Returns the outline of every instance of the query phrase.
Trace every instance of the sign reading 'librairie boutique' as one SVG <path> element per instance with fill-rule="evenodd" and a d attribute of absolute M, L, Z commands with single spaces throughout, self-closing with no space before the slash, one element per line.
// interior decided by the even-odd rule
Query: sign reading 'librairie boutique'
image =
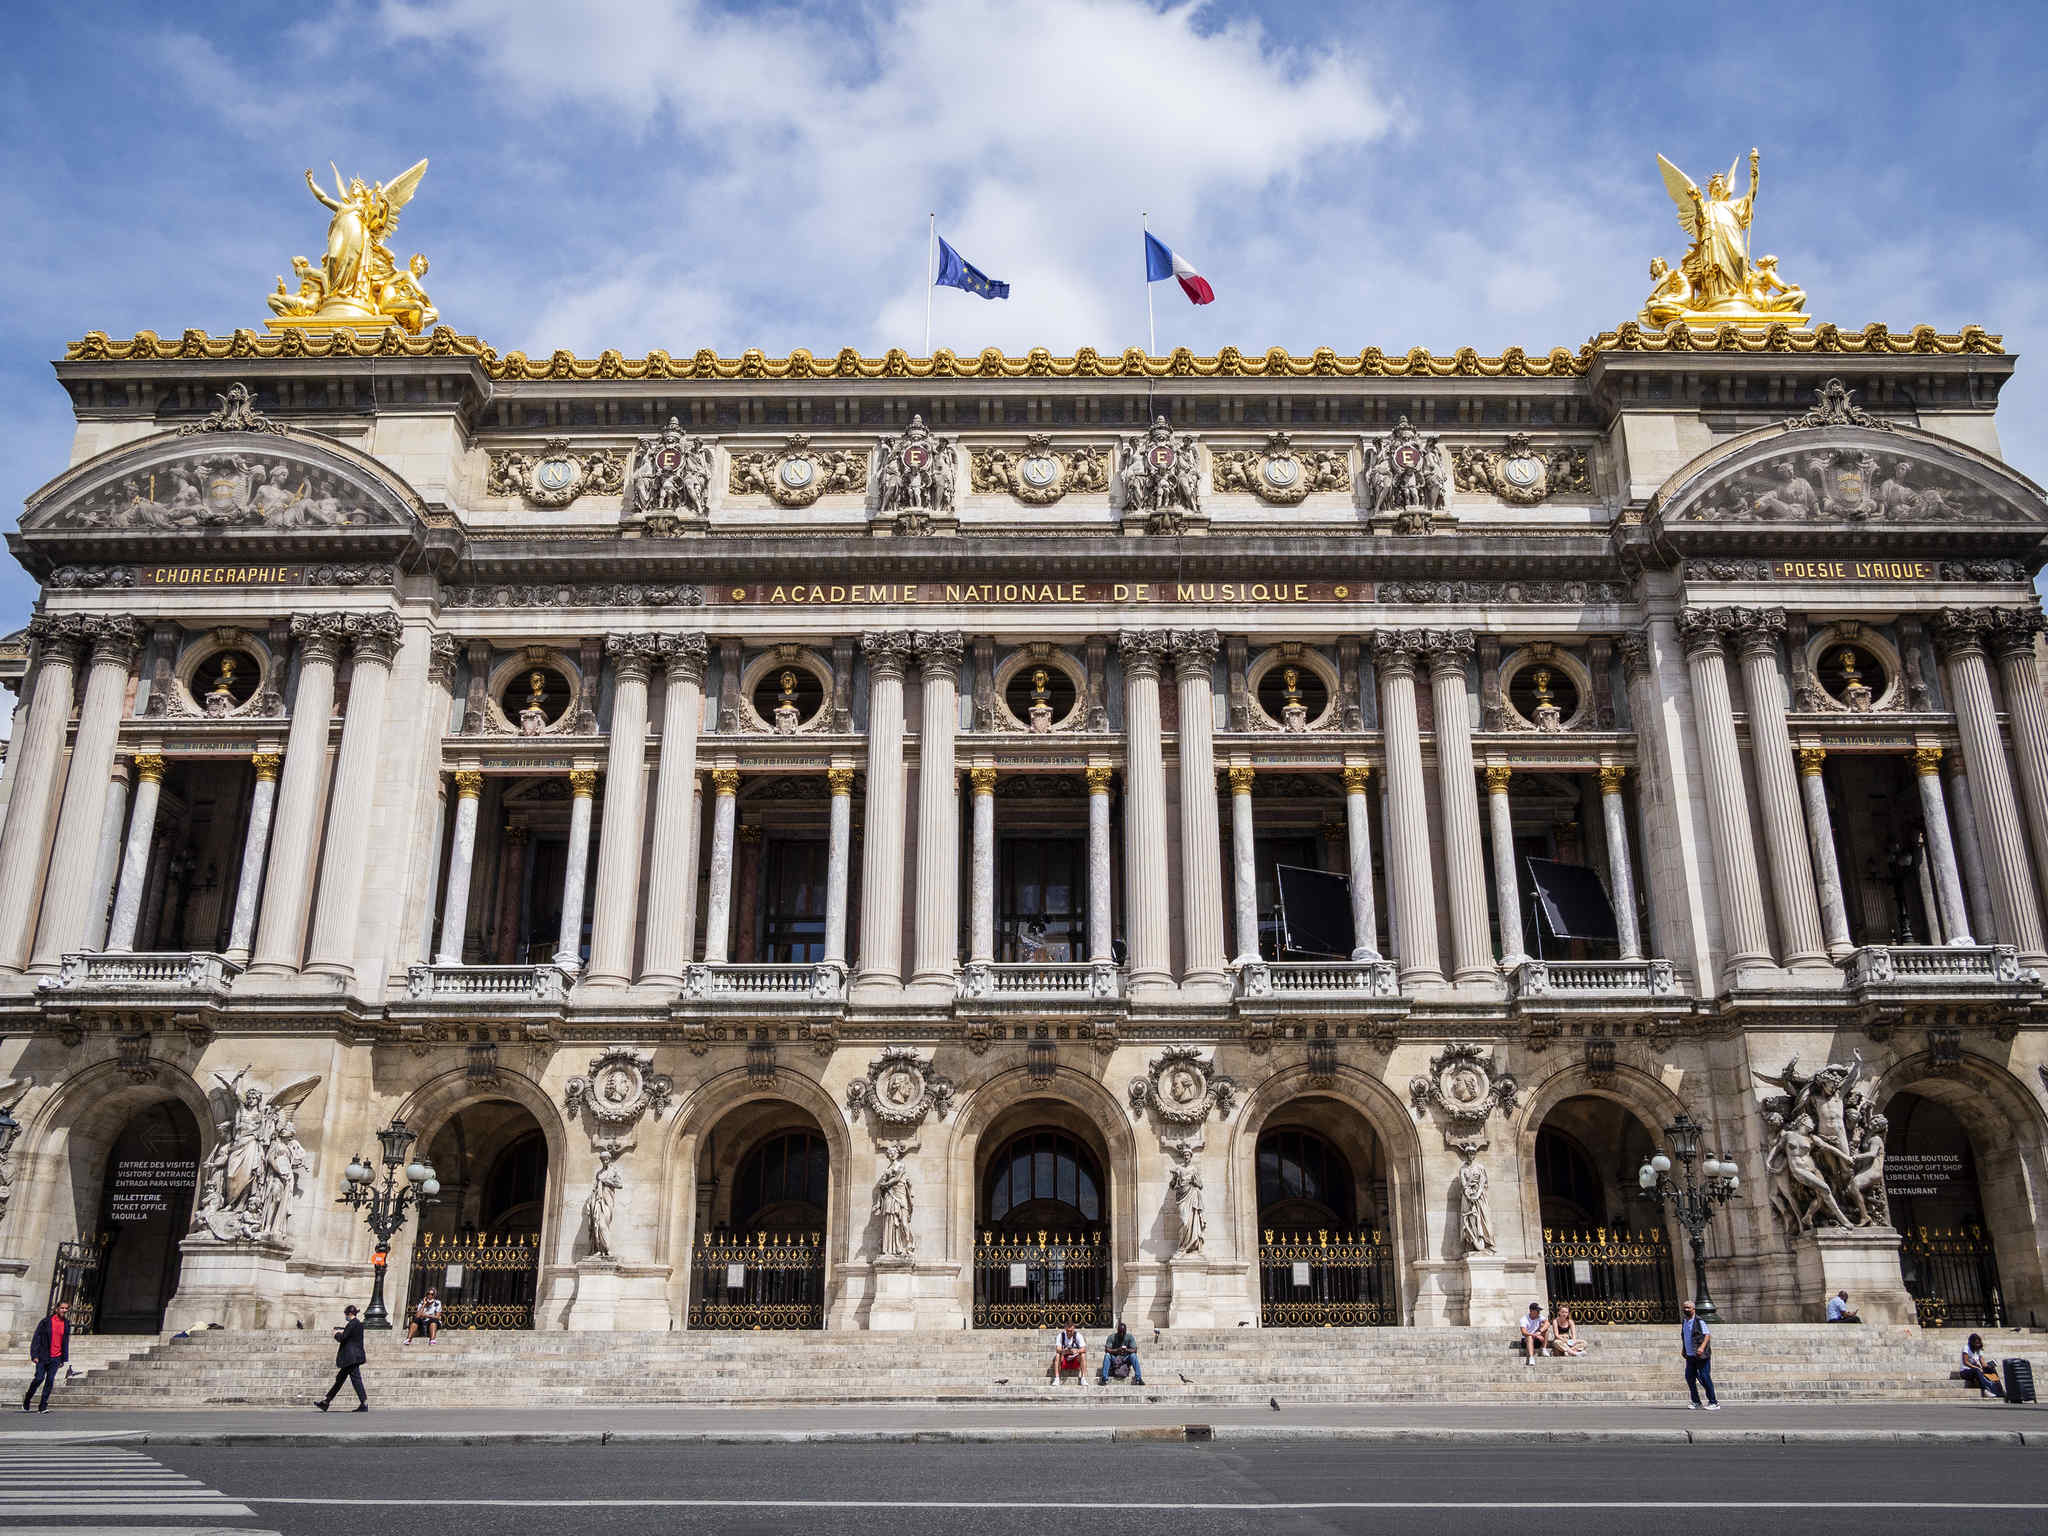
<path fill-rule="evenodd" d="M 891 606 L 925 604 L 940 606 L 1025 606 L 1071 604 L 1202 604 L 1309 605 L 1372 601 L 1372 585 L 1365 583 L 1237 580 L 1089 582 L 1025 581 L 887 583 L 756 582 L 707 587 L 707 600 L 715 604 L 781 607 L 814 606 Z"/>

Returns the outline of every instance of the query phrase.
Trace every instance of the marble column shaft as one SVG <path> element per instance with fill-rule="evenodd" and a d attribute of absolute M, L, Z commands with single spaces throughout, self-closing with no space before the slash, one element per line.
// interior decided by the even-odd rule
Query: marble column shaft
<path fill-rule="evenodd" d="M 134 762 L 136 782 L 121 871 L 109 925 L 106 947 L 109 952 L 122 953 L 132 951 L 143 906 L 155 837 L 164 761 L 159 753 L 137 753 Z"/>
<path fill-rule="evenodd" d="M 1971 932 L 1940 774 L 1942 750 L 1939 746 L 1921 746 L 1914 752 L 1915 772 L 1920 797 L 1931 877 L 1946 945 L 1967 946 L 1976 943 Z"/>
<path fill-rule="evenodd" d="M 500 840 L 497 899 L 495 910 L 493 960 L 499 964 L 525 964 L 519 933 L 531 831 L 527 826 L 514 824 L 505 827 Z"/>
<path fill-rule="evenodd" d="M 321 797 L 335 695 L 337 662 L 343 641 L 342 614 L 296 615 L 291 623 L 298 642 L 299 665 L 271 839 L 273 864 L 267 862 L 251 971 L 277 973 L 298 969 L 303 956 L 313 869 L 317 863 Z"/>
<path fill-rule="evenodd" d="M 843 968 L 847 961 L 847 927 L 851 850 L 851 790 L 855 771 L 849 767 L 835 767 L 827 771 L 829 795 L 828 863 L 823 948 L 823 963 Z"/>
<path fill-rule="evenodd" d="M 1351 907 L 1354 930 L 1353 960 L 1379 960 L 1373 858 L 1370 834 L 1369 765 L 1357 764 L 1343 768 Z"/>
<path fill-rule="evenodd" d="M 457 770 L 452 776 L 457 794 L 439 943 L 434 963 L 441 966 L 462 965 L 483 774 L 475 770 Z"/>
<path fill-rule="evenodd" d="M 8 753 L 9 795 L 4 824 L 0 824 L 0 972 L 19 972 L 26 964 L 46 861 L 50 815 L 58 791 L 63 752 L 76 683 L 76 671 L 87 622 L 79 617 L 41 614 L 30 618 L 27 635 L 36 647 L 33 688 L 16 716 Z"/>
<path fill-rule="evenodd" d="M 1225 985 L 1220 837 L 1215 788 L 1212 669 L 1219 641 L 1215 631 L 1173 631 L 1170 638 L 1178 685 L 1178 763 L 1184 981 L 1195 985 Z"/>
<path fill-rule="evenodd" d="M 1739 610 L 1734 630 L 1740 640 L 1752 754 L 1785 966 L 1824 964 L 1826 950 L 1818 911 L 1815 878 L 1786 719 L 1784 689 L 1777 656 L 1777 641 L 1786 626 L 1782 610 Z"/>
<path fill-rule="evenodd" d="M 1236 956 L 1233 963 L 1240 965 L 1257 964 L 1261 958 L 1256 888 L 1255 836 L 1253 802 L 1254 768 L 1239 765 L 1227 769 L 1231 800 L 1234 919 Z"/>
<path fill-rule="evenodd" d="M 957 687 L 963 644 L 960 632 L 917 632 L 915 644 L 920 666 L 922 704 L 919 755 L 916 908 L 913 985 L 953 987 L 958 972 L 960 868 L 959 803 L 955 747 L 959 711 Z"/>
<path fill-rule="evenodd" d="M 1508 795 L 1512 769 L 1502 764 L 1490 764 L 1484 770 L 1488 798 L 1491 839 L 1496 885 L 1496 902 L 1503 966 L 1511 970 L 1528 959 L 1525 944 L 1511 803 Z"/>
<path fill-rule="evenodd" d="M 723 767 L 710 773 L 714 793 L 712 841 L 709 859 L 705 922 L 704 964 L 717 965 L 728 963 L 728 956 L 739 772 Z"/>
<path fill-rule="evenodd" d="M 254 778 L 233 909 L 227 958 L 243 964 L 249 959 L 255 934 L 267 852 L 271 834 L 282 754 L 261 750 L 251 755 Z"/>
<path fill-rule="evenodd" d="M 80 949 L 88 931 L 93 895 L 93 875 L 130 669 L 141 642 L 141 627 L 126 617 L 91 619 L 92 653 L 53 841 L 37 939 L 30 963 L 31 970 L 55 972 L 64 953 Z"/>
<path fill-rule="evenodd" d="M 641 880 L 649 671 L 657 650 L 654 636 L 642 634 L 612 634 L 605 637 L 605 648 L 612 661 L 614 684 L 606 769 L 606 809 L 599 839 L 590 964 L 583 981 L 592 988 L 622 987 L 631 982 Z"/>
<path fill-rule="evenodd" d="M 696 815 L 696 757 L 703 710 L 702 690 L 709 651 L 704 635 L 692 633 L 658 637 L 657 644 L 665 663 L 666 680 L 655 798 L 653 840 L 647 879 L 647 907 L 641 980 L 678 987 L 695 948 L 688 915 L 696 882 L 693 837 Z"/>
<path fill-rule="evenodd" d="M 1160 667 L 1166 653 L 1166 636 L 1160 631 L 1121 631 L 1117 637 L 1124 675 L 1126 756 L 1124 821 L 1126 962 L 1127 980 L 1134 990 L 1171 986 L 1163 753 L 1158 685 Z"/>
<path fill-rule="evenodd" d="M 1998 661 L 2011 738 L 2012 756 L 2023 792 L 2020 798 L 2029 830 L 2038 897 L 2048 892 L 2048 715 L 2035 656 L 2035 638 L 2045 623 L 2038 606 L 2031 603 L 2026 608 L 1996 610 L 1992 644 Z"/>
<path fill-rule="evenodd" d="M 1643 959 L 1642 935 L 1637 911 L 1635 882 L 1624 787 L 1626 768 L 1621 765 L 1606 765 L 1599 770 L 1603 819 L 1608 856 L 1610 892 L 1617 922 L 1619 956 L 1624 962 Z"/>
<path fill-rule="evenodd" d="M 1400 984 L 1405 991 L 1415 984 L 1440 985 L 1444 979 L 1440 964 L 1426 800 L 1414 686 L 1416 657 L 1421 647 L 1421 631 L 1388 630 L 1373 634 L 1375 666 L 1381 693 L 1381 720 L 1386 746 L 1386 826 L 1389 888 Z"/>
<path fill-rule="evenodd" d="M 900 987 L 905 860 L 906 777 L 904 763 L 904 672 L 912 650 L 908 633 L 864 633 L 861 644 L 869 675 L 867 763 L 863 827 L 860 956 L 856 985 L 885 990 Z"/>
<path fill-rule="evenodd" d="M 590 843 L 597 775 L 596 769 L 573 769 L 567 776 L 571 791 L 571 815 L 564 870 L 563 895 L 557 945 L 553 958 L 554 965 L 575 974 L 582 966 L 582 924 L 590 851 Z"/>
<path fill-rule="evenodd" d="M 394 614 L 376 614 L 361 621 L 352 633 L 353 666 L 341 740 L 329 796 L 328 819 L 306 966 L 308 971 L 339 977 L 353 976 L 363 881 L 363 861 L 380 763 L 382 725 L 391 668 L 400 640 L 400 623 Z"/>
<path fill-rule="evenodd" d="M 970 768 L 970 783 L 972 791 L 970 926 L 969 963 L 991 963 L 994 958 L 995 849 L 994 792 L 998 773 L 992 766 Z"/>
<path fill-rule="evenodd" d="M 1830 956 L 1839 961 L 1855 949 L 1848 925 L 1845 895 L 1833 833 L 1823 771 L 1827 752 L 1821 748 L 1800 748 L 1797 754 L 1800 773 L 1800 784 L 1821 921 Z"/>
<path fill-rule="evenodd" d="M 1687 653 L 1688 678 L 1692 686 L 1696 739 L 1706 791 L 1723 927 L 1722 964 L 1729 972 L 1771 963 L 1763 913 L 1761 888 L 1733 720 L 1724 645 L 1728 619 L 1724 610 L 1685 609 L 1679 616 L 1678 631 Z"/>
<path fill-rule="evenodd" d="M 125 843 L 126 819 L 130 787 L 128 765 L 117 758 L 109 781 L 106 804 L 93 876 L 93 897 L 84 949 L 96 951 L 105 947 L 111 919 L 111 909 Z"/>
<path fill-rule="evenodd" d="M 1981 943 L 1997 942 L 1991 890 L 1983 859 L 1979 827 L 1968 777 L 1964 771 L 1960 753 L 1945 754 L 1946 796 L 1953 821 L 1954 838 L 1964 878 L 1968 908 L 1972 917 L 1971 930 Z"/>
<path fill-rule="evenodd" d="M 1487 919 L 1484 864 L 1479 827 L 1474 761 L 1471 744 L 1466 667 L 1475 645 L 1470 631 L 1425 631 L 1424 649 L 1429 658 L 1453 952 L 1454 980 L 1463 984 L 1497 977 Z"/>
<path fill-rule="evenodd" d="M 1990 610 L 1944 610 L 1936 626 L 1948 666 L 1949 686 L 1991 883 L 1995 919 L 2000 938 L 2014 945 L 2029 964 L 2044 963 L 2040 911 L 2033 870 L 2010 776 L 1985 658 L 1985 638 L 1993 623 Z"/>

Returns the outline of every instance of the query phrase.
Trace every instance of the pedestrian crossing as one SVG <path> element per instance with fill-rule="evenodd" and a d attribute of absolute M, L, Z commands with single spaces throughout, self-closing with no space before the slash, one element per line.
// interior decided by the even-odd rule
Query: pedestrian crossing
<path fill-rule="evenodd" d="M 0 1528 L 10 1536 L 35 1536 L 36 1531 L 63 1531 L 68 1536 L 158 1536 L 209 1536 L 209 1532 L 235 1531 L 242 1536 L 276 1536 L 244 1526 L 163 1525 L 168 1517 L 185 1523 L 201 1519 L 250 1520 L 254 1511 L 192 1477 L 174 1471 L 144 1453 L 116 1445 L 53 1442 L 37 1434 L 0 1446 Z M 71 1522 L 94 1518 L 105 1523 L 34 1527 L 16 1523 L 32 1516 Z"/>

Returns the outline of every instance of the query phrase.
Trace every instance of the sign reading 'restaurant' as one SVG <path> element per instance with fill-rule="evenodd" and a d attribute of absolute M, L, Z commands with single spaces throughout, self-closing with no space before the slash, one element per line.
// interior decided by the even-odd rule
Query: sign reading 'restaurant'
<path fill-rule="evenodd" d="M 707 601 L 727 605 L 812 606 L 980 605 L 993 606 L 1071 604 L 1216 604 L 1305 605 L 1372 601 L 1371 584 L 1287 581 L 1202 581 L 1100 582 L 1016 581 L 885 583 L 758 582 L 707 587 Z"/>
<path fill-rule="evenodd" d="M 1829 582 L 1834 581 L 1930 581 L 1937 578 L 1936 562 L 1925 560 L 1780 560 L 1773 562 L 1773 575 L 1780 580 Z"/>

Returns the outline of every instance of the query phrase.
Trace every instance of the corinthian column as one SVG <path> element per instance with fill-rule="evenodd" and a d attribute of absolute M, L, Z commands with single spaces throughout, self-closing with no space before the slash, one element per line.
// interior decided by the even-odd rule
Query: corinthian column
<path fill-rule="evenodd" d="M 1226 770 L 1231 793 L 1234 917 L 1237 955 L 1233 963 L 1239 966 L 1256 965 L 1260 960 L 1256 882 L 1255 839 L 1252 796 L 1256 770 L 1248 766 L 1236 765 Z"/>
<path fill-rule="evenodd" d="M 1949 685 L 1991 882 L 1994 913 L 2000 938 L 2015 945 L 2030 967 L 2048 963 L 2043 951 L 2039 904 L 2025 836 L 2017 811 L 1985 658 L 1986 636 L 1996 627 L 1991 609 L 1946 609 L 1937 618 L 1937 634 L 1949 672 Z"/>
<path fill-rule="evenodd" d="M 89 927 L 95 862 L 130 669 L 143 637 L 140 625 L 127 617 L 96 617 L 86 622 L 92 644 L 91 659 L 54 837 L 38 935 L 29 969 L 54 973 L 64 952 L 80 949 Z"/>
<path fill-rule="evenodd" d="M 995 874 L 993 798 L 998 775 L 994 766 L 977 766 L 968 770 L 972 795 L 970 925 L 969 964 L 988 964 L 994 961 L 994 892 Z"/>
<path fill-rule="evenodd" d="M 2027 608 L 1993 610 L 1989 638 L 1999 666 L 2011 736 L 2012 755 L 2024 793 L 2021 798 L 2030 832 L 2037 895 L 2048 890 L 2048 706 L 2044 706 L 2042 687 L 2036 663 L 2035 639 L 2046 623 L 2038 607 L 2031 604 Z"/>
<path fill-rule="evenodd" d="M 1351 908 L 1354 927 L 1353 960 L 1379 960 L 1370 832 L 1369 797 L 1370 765 L 1354 763 L 1341 770 L 1346 796 L 1346 818 Z"/>
<path fill-rule="evenodd" d="M 381 731 L 391 665 L 400 642 L 401 626 L 395 613 L 350 616 L 348 623 L 354 662 L 342 736 L 329 798 L 329 815 L 306 970 L 345 979 L 353 975 L 365 848 L 381 747 Z"/>
<path fill-rule="evenodd" d="M 1643 959 L 1642 938 L 1637 914 L 1635 887 L 1623 785 L 1627 771 L 1625 765 L 1603 765 L 1599 772 L 1611 891 L 1617 922 L 1619 958 L 1626 961 Z"/>
<path fill-rule="evenodd" d="M 1914 758 L 1933 884 L 1940 911 L 1941 925 L 1948 946 L 1968 946 L 1976 943 L 1971 934 L 1940 776 L 1942 748 L 1926 744 L 1915 749 Z"/>
<path fill-rule="evenodd" d="M 1215 631 L 1175 631 L 1169 637 L 1178 683 L 1178 754 L 1184 981 L 1196 986 L 1227 986 L 1222 929 L 1222 887 L 1213 744 L 1212 668 L 1219 641 Z"/>
<path fill-rule="evenodd" d="M 1724 967 L 1731 972 L 1772 963 L 1763 921 L 1761 891 L 1728 689 L 1724 643 L 1728 622 L 1725 610 L 1685 609 L 1676 627 L 1686 649 L 1702 775 L 1708 792 L 1708 819 L 1712 835 L 1724 930 Z"/>
<path fill-rule="evenodd" d="M 106 947 L 109 952 L 119 953 L 132 951 L 142 908 L 153 846 L 165 762 L 160 753 L 136 753 L 134 760 L 136 786 L 121 871 L 109 927 Z"/>
<path fill-rule="evenodd" d="M 129 765 L 117 758 L 112 768 L 93 877 L 93 892 L 84 949 L 100 950 L 105 947 L 110 924 L 112 903 L 123 852 L 130 784 Z"/>
<path fill-rule="evenodd" d="M 26 963 L 44 870 L 51 810 L 59 784 L 59 771 L 75 688 L 77 663 L 86 634 L 83 618 L 42 614 L 31 617 L 26 634 L 36 648 L 32 694 L 16 713 L 8 757 L 11 780 L 4 825 L 0 825 L 0 973 L 19 973 Z"/>
<path fill-rule="evenodd" d="M 582 921 L 589 860 L 589 848 L 597 774 L 595 768 L 572 769 L 568 776 L 572 797 L 557 948 L 552 963 L 566 971 L 576 973 L 582 966 Z"/>
<path fill-rule="evenodd" d="M 461 769 L 452 775 L 457 793 L 457 799 L 438 950 L 434 962 L 442 967 L 462 965 L 483 773 L 475 769 Z"/>
<path fill-rule="evenodd" d="M 266 866 L 251 974 L 278 974 L 296 970 L 303 958 L 312 872 L 319 855 L 317 836 L 335 691 L 336 669 L 344 634 L 342 614 L 294 615 L 291 627 L 298 646 L 299 665 L 272 835 L 276 864 Z"/>
<path fill-rule="evenodd" d="M 849 767 L 832 767 L 826 772 L 830 799 L 827 879 L 822 964 L 835 968 L 839 977 L 843 980 L 847 959 L 847 922 L 850 857 L 851 791 L 855 771 Z"/>
<path fill-rule="evenodd" d="M 1800 782 L 1813 867 L 1815 872 L 1821 920 L 1830 956 L 1838 961 L 1852 953 L 1855 947 L 1848 928 L 1844 891 L 1833 834 L 1824 778 L 1825 748 L 1810 747 L 1797 750 Z"/>
<path fill-rule="evenodd" d="M 714 793 L 712 841 L 709 858 L 706 904 L 704 964 L 719 965 L 728 962 L 736 816 L 736 799 L 741 775 L 735 768 L 717 768 L 710 775 Z"/>
<path fill-rule="evenodd" d="M 647 878 L 647 912 L 642 981 L 679 987 L 694 944 L 685 918 L 687 894 L 695 884 L 692 832 L 695 816 L 696 751 L 702 716 L 702 689 L 708 654 L 705 636 L 695 633 L 658 636 L 654 644 L 665 662 L 666 686 L 655 798 L 653 844 Z"/>
<path fill-rule="evenodd" d="M 863 634 L 861 643 L 869 678 L 867 768 L 863 836 L 863 870 L 860 963 L 854 986 L 863 991 L 887 993 L 901 987 L 901 940 L 904 887 L 905 773 L 903 758 L 904 718 L 903 679 L 910 652 L 910 635 L 902 632 Z"/>
<path fill-rule="evenodd" d="M 1479 829 L 1470 730 L 1466 667 L 1475 646 L 1470 630 L 1425 631 L 1425 649 L 1429 659 L 1435 721 L 1435 735 L 1453 947 L 1454 979 L 1462 984 L 1497 978 L 1487 923 L 1484 868 Z"/>
<path fill-rule="evenodd" d="M 1422 643 L 1422 631 L 1385 629 L 1372 635 L 1374 661 L 1381 694 L 1381 723 L 1386 749 L 1388 875 L 1400 986 L 1407 991 L 1418 985 L 1442 985 L 1444 978 L 1440 967 L 1424 781 L 1414 687 L 1416 659 Z"/>
<path fill-rule="evenodd" d="M 250 759 L 255 774 L 248 819 L 246 825 L 227 958 L 240 964 L 249 960 L 255 932 L 266 857 L 270 837 L 282 755 L 273 751 L 258 751 Z"/>
<path fill-rule="evenodd" d="M 1166 653 L 1166 638 L 1161 631 L 1123 631 L 1117 636 L 1124 677 L 1126 751 L 1125 874 L 1127 978 L 1132 991 L 1169 987 L 1172 982 L 1168 931 L 1164 777 L 1158 685 L 1160 665 Z"/>
<path fill-rule="evenodd" d="M 1503 966 L 1511 970 L 1529 958 L 1525 952 L 1511 806 L 1508 794 L 1512 768 L 1505 764 L 1490 764 L 1484 769 L 1489 805 L 1491 835 Z"/>
<path fill-rule="evenodd" d="M 1089 814 L 1088 851 L 1088 957 L 1091 963 L 1113 963 L 1113 949 L 1110 790 L 1114 771 L 1106 765 L 1090 765 L 1085 769 Z"/>
<path fill-rule="evenodd" d="M 955 986 L 959 937 L 959 811 L 955 745 L 958 717 L 957 683 L 964 643 L 960 632 L 918 632 L 915 641 L 920 664 L 922 704 L 919 756 L 917 909 L 912 985 L 943 987 L 949 991 Z"/>
<path fill-rule="evenodd" d="M 1810 967 L 1828 964 L 1816 900 L 1815 882 L 1785 716 L 1784 687 L 1777 660 L 1777 642 L 1786 625 L 1781 609 L 1734 610 L 1733 626 L 1741 647 L 1753 758 L 1785 965 Z"/>
<path fill-rule="evenodd" d="M 1953 819 L 1954 838 L 1964 879 L 1968 908 L 1973 918 L 1972 932 L 1984 943 L 1998 942 L 1995 936 L 1991 890 L 1982 855 L 1982 845 L 1970 786 L 1960 753 L 1947 753 L 1943 762 L 1946 796 Z"/>
<path fill-rule="evenodd" d="M 606 771 L 607 809 L 600 836 L 590 965 L 583 981 L 593 989 L 624 987 L 631 981 L 642 846 L 649 672 L 656 649 L 654 636 L 642 634 L 609 634 L 604 645 L 613 662 L 614 689 Z"/>

